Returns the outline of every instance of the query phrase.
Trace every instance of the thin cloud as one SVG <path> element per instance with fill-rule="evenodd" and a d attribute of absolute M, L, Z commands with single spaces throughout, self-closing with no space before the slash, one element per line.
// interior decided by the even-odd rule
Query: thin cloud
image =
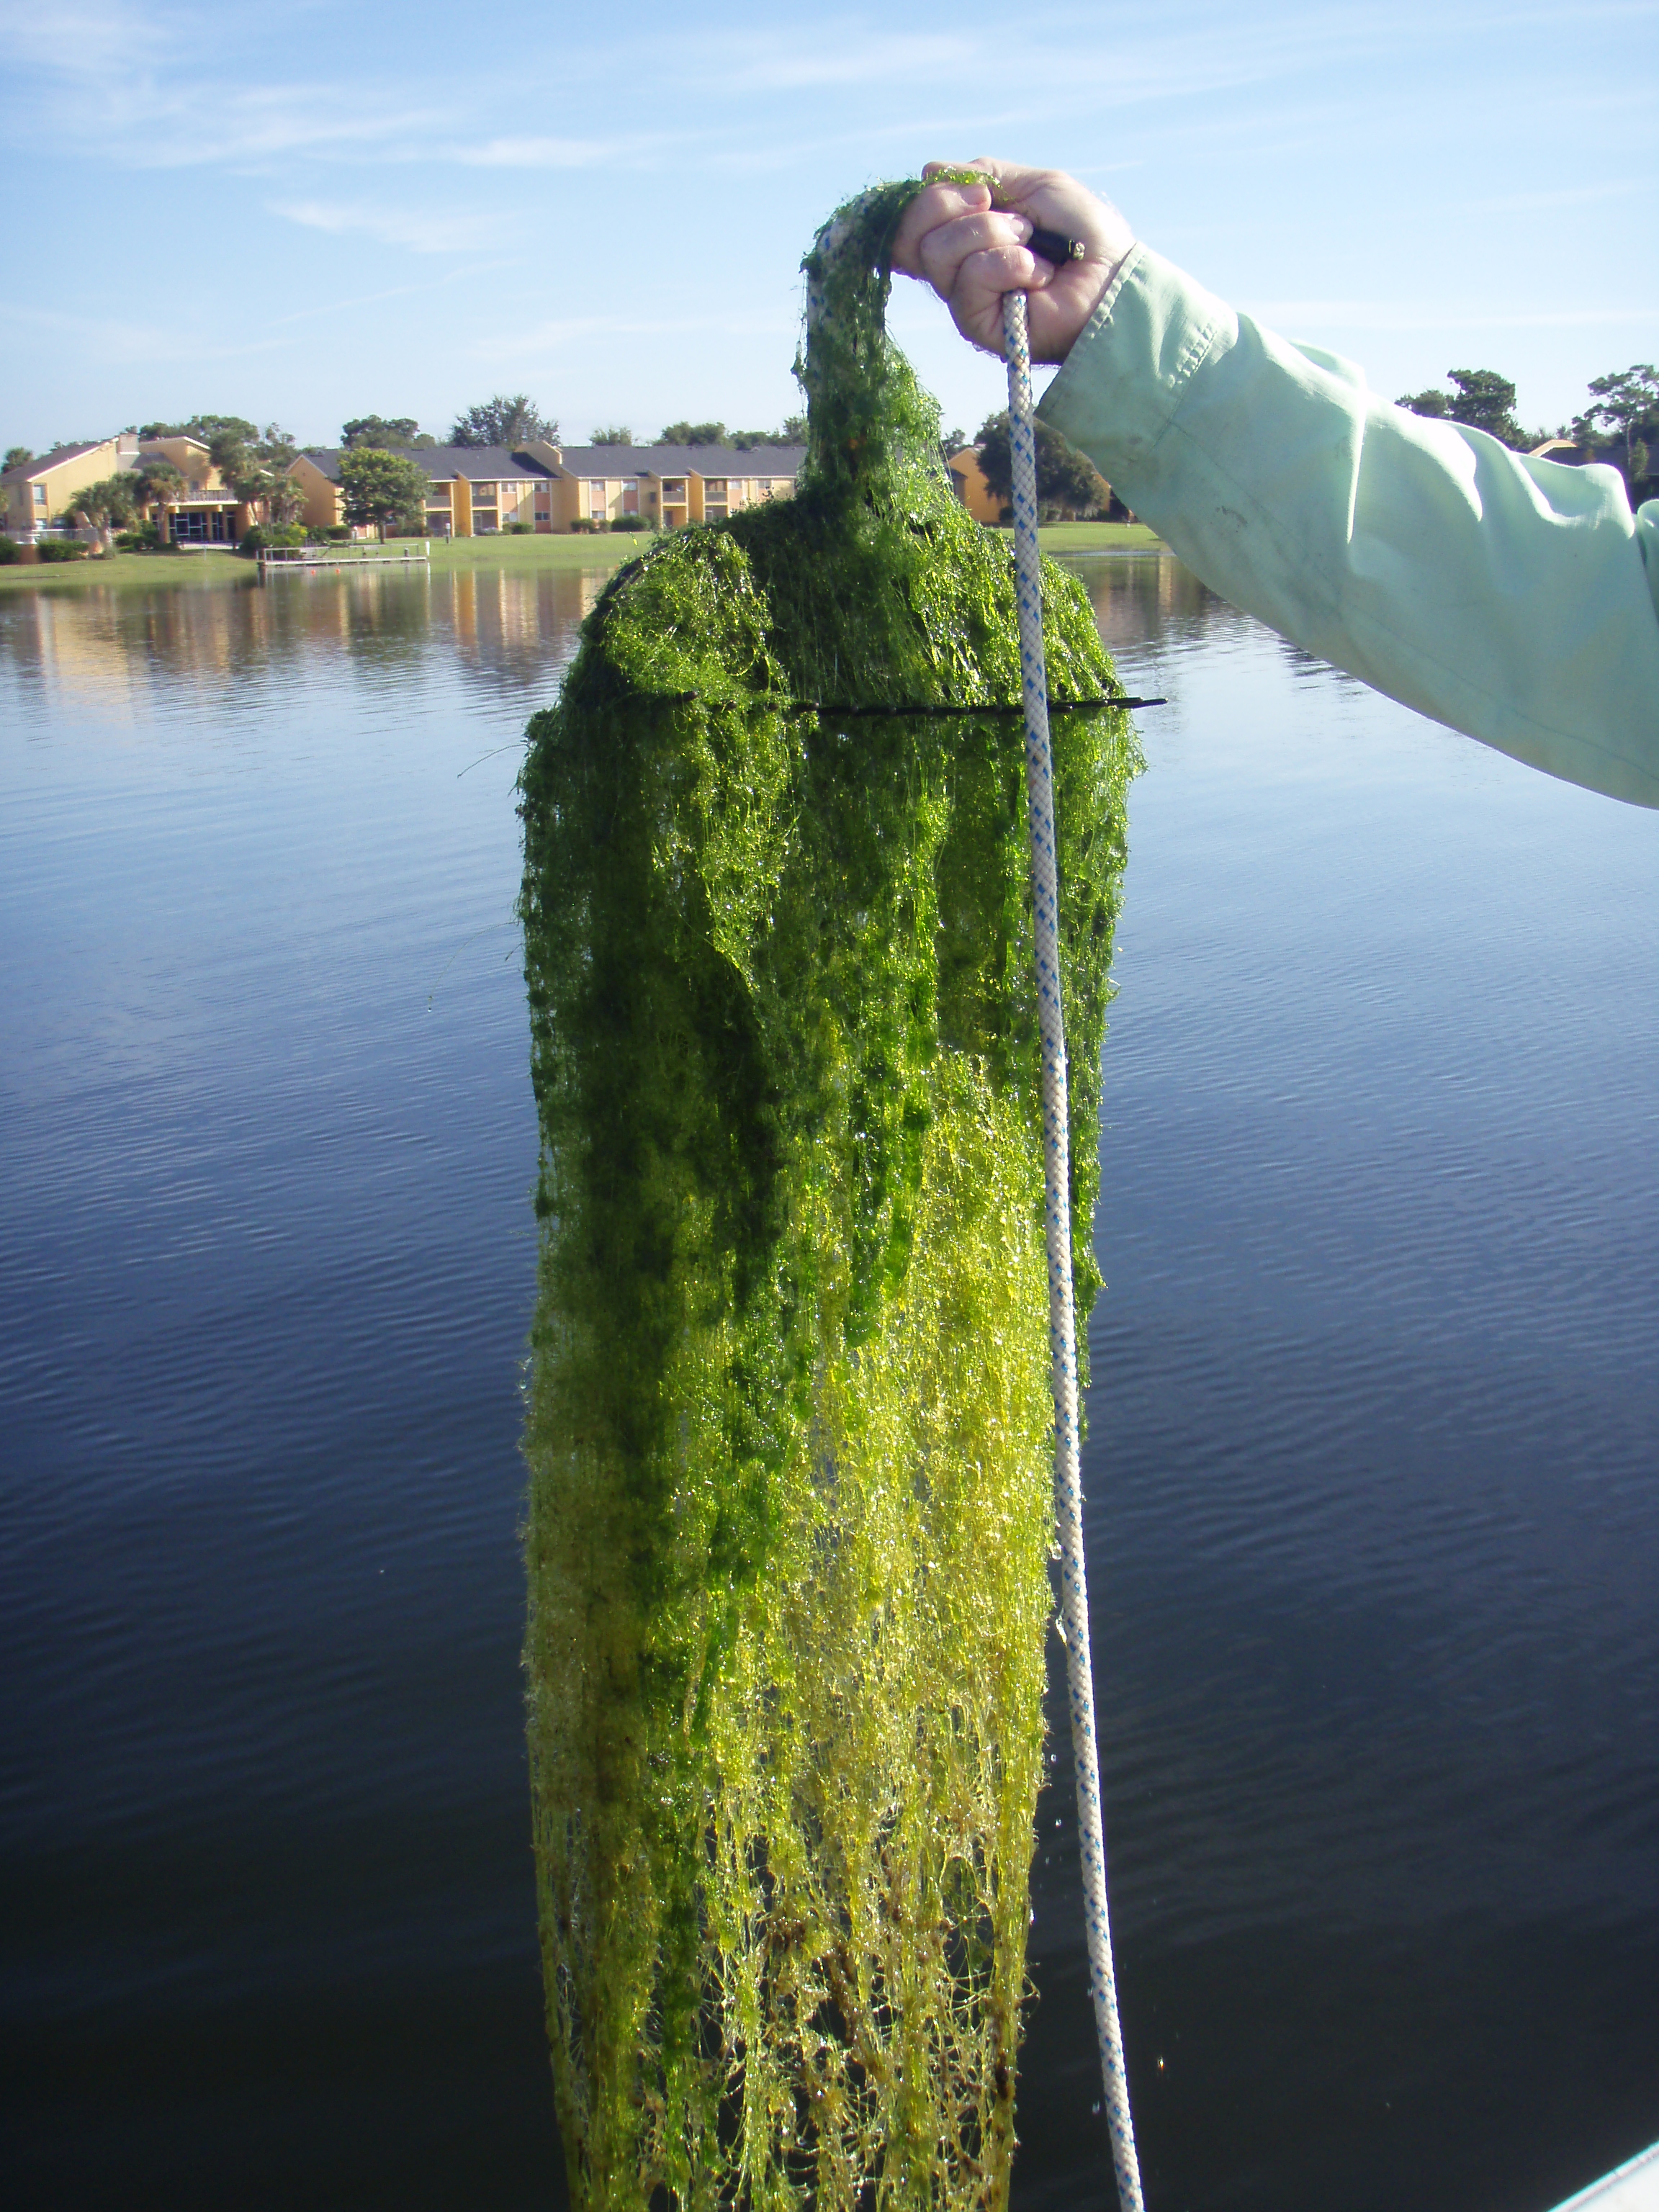
<path fill-rule="evenodd" d="M 583 139 L 546 137 L 502 137 L 491 140 L 481 146 L 452 148 L 451 158 L 465 165 L 494 168 L 571 170 L 597 167 L 659 152 L 679 140 L 669 134 L 637 134 L 631 137 L 601 139 Z"/>
<path fill-rule="evenodd" d="M 463 267 L 453 268 L 432 279 L 382 288 L 362 294 L 292 311 L 271 319 L 270 328 L 278 331 L 297 323 L 358 313 L 364 307 L 398 299 L 430 294 L 461 282 L 472 281 L 514 264 L 509 258 L 483 261 L 471 260 Z"/>
<path fill-rule="evenodd" d="M 1478 200 L 1468 204 L 1471 211 L 1482 214 L 1537 212 L 1594 204 L 1650 189 L 1653 179 L 1643 179 L 1530 191 Z"/>
<path fill-rule="evenodd" d="M 1245 311 L 1263 324 L 1279 329 L 1423 332 L 1590 328 L 1659 322 L 1659 307 L 1625 307 L 1540 309 L 1480 310 L 1449 306 L 1371 301 L 1277 301 L 1248 305 Z"/>
<path fill-rule="evenodd" d="M 4 40 L 11 70 L 30 69 L 76 80 L 95 79 L 155 63 L 165 54 L 170 41 L 160 26 L 128 9 L 117 6 L 43 8 L 23 0 L 0 0 L 0 35 Z"/>
<path fill-rule="evenodd" d="M 496 362 L 537 358 L 597 337 L 670 338 L 714 331 L 733 338 L 793 337 L 797 323 L 774 314 L 716 314 L 650 319 L 599 315 L 546 320 L 524 331 L 479 337 L 467 349 L 473 358 Z"/>
<path fill-rule="evenodd" d="M 310 200 L 270 204 L 270 211 L 299 225 L 334 235 L 365 235 L 380 242 L 423 253 L 471 252 L 484 244 L 500 243 L 501 218 L 489 215 L 379 208 L 365 204 Z"/>
<path fill-rule="evenodd" d="M 740 47 L 708 72 L 739 91 L 793 92 L 874 82 L 900 85 L 916 81 L 933 82 L 980 65 L 986 53 L 983 40 L 956 35 L 878 33 L 854 25 L 829 21 L 817 25 L 809 40 L 774 37 L 759 46 L 747 36 Z"/>
<path fill-rule="evenodd" d="M 0 319 L 34 330 L 68 336 L 92 349 L 101 360 L 125 364 L 192 362 L 242 359 L 274 349 L 276 342 L 271 339 L 224 341 L 206 330 L 181 327 L 175 324 L 160 326 L 115 318 L 92 318 L 48 309 L 0 309 Z"/>

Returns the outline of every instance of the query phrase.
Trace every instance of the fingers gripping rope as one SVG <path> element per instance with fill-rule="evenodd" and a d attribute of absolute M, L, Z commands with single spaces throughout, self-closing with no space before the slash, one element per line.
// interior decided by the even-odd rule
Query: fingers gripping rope
<path fill-rule="evenodd" d="M 1004 297 L 1004 333 L 1008 368 L 1018 607 L 1026 728 L 1026 787 L 1035 915 L 1036 966 L 1042 1042 L 1046 1224 L 1055 1429 L 1056 1519 L 1061 1558 L 1061 1595 L 1090 1976 L 1121 2212 L 1144 2212 L 1131 2116 L 1110 1941 L 1084 1555 L 1071 1231 L 1067 1085 L 1059 959 L 1056 849 L 1038 550 L 1036 464 L 1026 295 L 1015 291 Z"/>

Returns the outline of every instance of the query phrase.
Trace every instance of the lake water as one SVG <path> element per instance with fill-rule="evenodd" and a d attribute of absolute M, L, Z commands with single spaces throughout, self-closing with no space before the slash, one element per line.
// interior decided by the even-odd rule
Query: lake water
<path fill-rule="evenodd" d="M 240 590 L 9 594 L 0 604 L 0 2172 L 10 2204 L 532 2208 L 564 2202 L 541 2020 L 520 1708 L 519 1376 L 533 1293 L 535 1131 L 516 930 L 518 736 L 555 687 L 598 579 L 468 575 L 292 579 Z M 1109 1042 L 1088 1482 L 1097 1671 L 1121 1986 L 1152 2212 L 1538 2212 L 1659 2134 L 1659 817 L 1546 781 L 1378 700 L 1218 603 L 1167 558 L 1079 563 L 1128 687 L 1171 700 L 1146 714 Z M 1041 1816 L 1018 2212 L 1109 2204 L 1062 1755 Z"/>

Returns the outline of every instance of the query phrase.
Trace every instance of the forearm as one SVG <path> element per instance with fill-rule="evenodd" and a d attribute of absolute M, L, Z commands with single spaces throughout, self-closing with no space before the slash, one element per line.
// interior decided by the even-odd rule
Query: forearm
<path fill-rule="evenodd" d="M 1480 433 L 1413 416 L 1378 399 L 1349 364 L 1307 353 L 1240 317 L 1147 249 L 1137 246 L 1120 270 L 1042 404 L 1041 413 L 1090 455 L 1119 494 L 1214 589 L 1296 642 L 1424 713 L 1552 773 L 1628 800 L 1659 805 L 1659 593 L 1650 585 L 1638 539 L 1659 562 L 1659 518 L 1645 508 L 1638 526 L 1616 472 L 1528 460 Z"/>

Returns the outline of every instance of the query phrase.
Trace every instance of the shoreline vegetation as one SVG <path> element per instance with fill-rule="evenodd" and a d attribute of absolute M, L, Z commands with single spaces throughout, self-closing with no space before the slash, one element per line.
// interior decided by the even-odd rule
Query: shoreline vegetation
<path fill-rule="evenodd" d="M 258 563 L 245 556 L 215 550 L 182 554 L 152 552 L 119 553 L 72 562 L 0 567 L 0 592 L 167 586 L 190 588 L 258 584 Z M 646 532 L 601 534 L 503 535 L 430 543 L 430 568 L 433 574 L 491 568 L 528 573 L 550 570 L 609 573 L 656 541 Z M 1165 550 L 1152 530 L 1141 524 L 1077 522 L 1052 525 L 1041 530 L 1042 549 L 1053 555 L 1158 553 Z M 375 566 L 372 555 L 362 565 Z M 339 568 L 319 573 L 339 575 Z"/>

